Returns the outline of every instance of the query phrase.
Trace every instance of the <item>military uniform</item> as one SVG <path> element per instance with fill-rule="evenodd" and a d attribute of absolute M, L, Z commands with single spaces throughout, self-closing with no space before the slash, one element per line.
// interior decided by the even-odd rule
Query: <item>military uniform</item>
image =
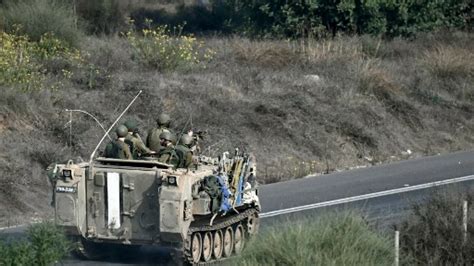
<path fill-rule="evenodd" d="M 180 160 L 173 145 L 171 144 L 170 144 L 166 147 L 161 149 L 158 154 L 158 161 L 164 163 L 173 165 L 175 168 L 179 167 Z"/>
<path fill-rule="evenodd" d="M 160 151 L 162 147 L 160 143 L 160 138 L 158 137 L 162 134 L 160 133 L 167 132 L 172 133 L 168 128 L 164 127 L 157 127 L 159 128 L 154 128 L 149 131 L 147 136 L 146 145 L 147 146 L 152 150 L 156 152 L 158 152 Z"/>
<path fill-rule="evenodd" d="M 131 142 L 125 140 L 125 138 L 128 132 L 127 126 L 121 125 L 116 128 L 117 139 L 108 143 L 105 149 L 104 155 L 108 158 L 125 159 L 133 159 L 130 149 L 130 146 L 126 143 L 124 142 L 126 141 L 130 144 Z"/>
<path fill-rule="evenodd" d="M 120 140 L 116 140 L 115 143 L 115 145 L 117 148 L 116 158 L 121 159 L 133 159 L 133 157 L 129 147 L 125 142 Z"/>
<path fill-rule="evenodd" d="M 170 133 L 174 133 L 168 128 L 170 127 L 171 119 L 169 115 L 163 113 L 158 116 L 156 120 L 158 127 L 153 129 L 149 130 L 146 141 L 146 146 L 147 146 L 152 150 L 156 152 L 158 152 L 163 148 L 160 142 L 161 142 L 160 136 L 161 134 L 166 132 Z"/>
<path fill-rule="evenodd" d="M 178 168 L 189 168 L 192 164 L 192 158 L 193 154 L 191 150 L 185 145 L 180 143 L 176 147 L 176 152 L 179 158 L 179 163 Z"/>
<path fill-rule="evenodd" d="M 130 133 L 126 136 L 126 140 L 130 142 L 132 147 L 131 150 L 132 155 L 134 159 L 138 159 L 141 156 L 145 154 L 149 154 L 153 152 L 144 144 L 142 140 L 137 133 Z"/>
<path fill-rule="evenodd" d="M 125 159 L 133 159 L 132 152 L 131 154 L 130 147 L 125 142 L 118 139 L 113 141 L 112 141 L 107 144 L 104 156 L 108 158 Z"/>

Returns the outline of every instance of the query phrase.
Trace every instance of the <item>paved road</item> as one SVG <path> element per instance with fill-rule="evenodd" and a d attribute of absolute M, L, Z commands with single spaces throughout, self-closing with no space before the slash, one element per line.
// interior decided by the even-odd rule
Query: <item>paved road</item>
<path fill-rule="evenodd" d="M 273 184 L 261 186 L 259 194 L 263 208 L 262 212 L 263 216 L 267 213 L 279 210 L 357 196 L 377 192 L 410 187 L 433 182 L 474 175 L 474 152 L 460 152 L 453 154 L 423 158 L 367 168 L 320 176 L 311 177 Z M 424 200 L 433 192 L 434 188 L 430 187 L 413 191 L 376 197 L 370 199 L 355 201 L 346 204 L 332 205 L 328 207 L 312 209 L 294 213 L 275 216 L 262 219 L 263 228 L 269 224 L 282 220 L 291 220 L 316 215 L 329 209 L 359 209 L 373 221 L 385 227 L 397 222 L 407 211 L 410 204 Z M 155 263 L 166 258 L 166 250 L 159 256 L 154 249 L 149 250 L 145 249 L 137 257 L 116 259 L 99 263 L 103 265 L 140 264 Z M 459 182 L 451 186 L 455 186 L 460 189 L 474 188 L 474 180 Z M 84 262 L 73 260 L 67 260 L 65 265 L 94 265 L 99 262 Z M 437 189 L 447 187 L 440 185 Z"/>
<path fill-rule="evenodd" d="M 259 193 L 264 213 L 276 210 L 354 196 L 387 190 L 437 181 L 470 175 L 474 175 L 474 151 L 469 152 L 462 152 L 446 155 L 429 157 L 366 168 L 326 175 L 294 180 L 262 186 L 259 191 Z"/>

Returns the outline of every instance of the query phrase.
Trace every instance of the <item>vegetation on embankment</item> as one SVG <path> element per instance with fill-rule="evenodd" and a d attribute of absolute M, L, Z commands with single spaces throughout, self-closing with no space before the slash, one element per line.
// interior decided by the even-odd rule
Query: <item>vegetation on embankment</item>
<path fill-rule="evenodd" d="M 52 265 L 65 257 L 71 249 L 72 245 L 66 238 L 63 232 L 50 222 L 43 222 L 45 223 L 32 224 L 27 230 L 25 239 L 0 239 L 0 265 L 39 265 L 43 266 Z"/>
<path fill-rule="evenodd" d="M 414 204 L 411 213 L 399 227 L 400 233 L 400 246 L 402 256 L 406 256 L 413 259 L 409 264 L 418 265 L 473 265 L 474 259 L 474 190 L 464 189 L 460 184 L 458 188 L 440 190 L 429 197 L 426 201 Z M 463 207 L 464 201 L 467 201 L 467 231 L 464 230 L 463 223 Z"/>
<path fill-rule="evenodd" d="M 375 227 L 378 222 L 368 222 L 359 212 L 329 212 L 303 218 L 284 220 L 261 229 L 259 234 L 251 239 L 246 239 L 242 256 L 230 260 L 228 264 L 235 265 L 393 265 L 395 254 L 392 227 L 386 225 Z M 459 187 L 455 189 L 444 189 L 438 191 L 425 200 L 414 204 L 409 213 L 396 227 L 400 232 L 400 265 L 471 265 L 474 260 L 474 222 L 473 191 Z M 30 226 L 24 239 L 0 239 L 0 265 L 50 265 L 63 259 L 73 246 L 66 239 L 63 233 L 52 224 L 47 222 Z M 467 233 L 463 232 L 463 216 L 462 207 L 465 200 L 468 204 L 467 215 Z"/>
<path fill-rule="evenodd" d="M 474 25 L 474 18 L 472 14 L 474 4 L 469 0 L 418 1 L 414 0 L 401 1 L 385 0 L 362 1 L 358 0 L 344 0 L 332 1 L 324 0 L 298 1 L 276 0 L 272 1 L 260 0 L 248 0 L 236 1 L 232 0 L 204 1 L 197 0 L 194 2 L 209 2 L 203 5 L 178 5 L 179 2 L 193 2 L 188 0 L 182 1 L 174 1 L 174 9 L 167 5 L 163 5 L 164 0 L 146 1 L 154 4 L 141 9 L 138 3 L 137 9 L 131 12 L 131 16 L 140 24 L 146 19 L 152 19 L 161 24 L 180 25 L 184 20 L 188 22 L 187 30 L 191 32 L 215 32 L 244 35 L 250 37 L 288 37 L 292 38 L 305 37 L 314 38 L 332 36 L 340 34 L 361 34 L 382 35 L 391 37 L 398 36 L 413 36 L 421 32 L 427 32 L 445 28 L 461 30 L 471 30 Z"/>
<path fill-rule="evenodd" d="M 474 261 L 474 213 L 473 200 L 474 190 L 459 186 L 439 189 L 422 201 L 414 203 L 411 207 L 408 214 L 391 221 L 395 226 L 390 226 L 385 220 L 381 225 L 379 221 L 367 221 L 356 212 L 344 213 L 326 213 L 316 217 L 310 216 L 303 218 L 289 220 L 281 224 L 275 224 L 263 229 L 261 233 L 246 243 L 242 258 L 231 262 L 236 265 L 393 265 L 395 254 L 394 229 L 400 232 L 399 253 L 400 265 L 471 265 Z M 467 232 L 463 226 L 463 201 L 467 201 Z"/>
<path fill-rule="evenodd" d="M 393 246 L 389 238 L 381 235 L 369 228 L 368 224 L 358 215 L 347 213 L 325 215 L 321 217 L 297 222 L 293 221 L 264 230 L 247 244 L 241 258 L 234 260 L 235 265 L 353 265 L 392 265 L 394 258 Z"/>
<path fill-rule="evenodd" d="M 150 20 L 147 28 L 136 28 L 134 24 L 107 24 L 115 18 L 123 19 L 121 12 L 108 12 L 100 29 L 86 28 L 91 32 L 113 32 L 121 27 L 123 34 L 99 35 L 85 35 L 81 27 L 89 18 L 60 11 L 63 6 L 46 9 L 33 5 L 48 5 L 51 0 L 33 0 L 25 12 L 17 11 L 23 4 L 1 6 L 2 17 L 0 43 L 0 176 L 0 224 L 15 223 L 18 217 L 41 216 L 48 209 L 50 188 L 44 170 L 49 164 L 77 157 L 87 158 L 104 132 L 91 118 L 79 113 L 72 114 L 72 136 L 69 135 L 69 113 L 64 109 L 81 109 L 93 114 L 107 127 L 139 91 L 144 93 L 123 119 L 133 118 L 139 121 L 141 131 L 145 132 L 155 124 L 154 119 L 161 112 L 168 112 L 173 118 L 175 131 L 196 128 L 210 132 L 203 143 L 203 154 L 212 156 L 238 146 L 256 154 L 260 182 L 265 183 L 281 181 L 314 173 L 325 173 L 357 166 L 374 164 L 420 156 L 471 149 L 474 145 L 473 133 L 474 93 L 472 86 L 474 78 L 473 33 L 444 31 L 416 34 L 409 39 L 397 37 L 389 39 L 370 35 L 338 36 L 331 38 L 276 39 L 229 36 L 200 38 L 184 35 L 179 28 L 154 27 Z M 94 14 L 89 11 L 108 7 L 100 6 L 81 6 L 77 14 Z M 39 24 L 33 17 L 48 16 L 48 23 Z M 35 12 L 51 12 L 55 15 L 34 14 Z M 13 26 L 20 22 L 26 25 Z"/>

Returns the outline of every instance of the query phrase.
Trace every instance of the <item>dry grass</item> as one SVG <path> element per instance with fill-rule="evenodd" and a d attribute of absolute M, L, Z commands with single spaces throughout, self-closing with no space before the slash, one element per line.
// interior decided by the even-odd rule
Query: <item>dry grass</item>
<path fill-rule="evenodd" d="M 7 32 L 14 32 L 18 30 L 22 33 L 27 34 L 31 39 L 38 40 L 46 33 L 52 33 L 58 38 L 65 41 L 69 44 L 75 46 L 83 34 L 77 27 L 76 22 L 77 18 L 70 7 L 70 2 L 41 0 L 31 0 L 17 1 L 5 0 L 0 7 L 0 24 Z"/>
<path fill-rule="evenodd" d="M 64 109 L 81 109 L 90 112 L 104 124 L 109 125 L 141 89 L 143 94 L 123 119 L 136 118 L 143 133 L 155 124 L 155 117 L 161 112 L 168 112 L 174 119 L 173 126 L 177 132 L 191 128 L 206 130 L 210 133 L 202 144 L 206 154 L 217 156 L 221 152 L 239 147 L 254 153 L 257 157 L 260 181 L 264 184 L 363 165 L 375 164 L 409 158 L 402 153 L 410 148 L 414 156 L 430 155 L 442 152 L 472 149 L 474 145 L 472 135 L 474 131 L 472 77 L 462 74 L 453 78 L 435 79 L 432 73 L 421 68 L 418 55 L 435 47 L 457 47 L 453 52 L 471 50 L 472 33 L 455 37 L 455 46 L 448 37 L 428 42 L 424 39 L 410 41 L 399 39 L 387 41 L 365 37 L 343 37 L 331 40 L 306 42 L 305 46 L 285 41 L 264 41 L 235 38 L 204 38 L 207 47 L 216 51 L 215 59 L 202 68 L 179 72 L 161 73 L 133 62 L 130 47 L 118 36 L 82 39 L 81 49 L 89 54 L 86 60 L 104 74 L 93 78 L 95 86 L 88 86 L 92 76 L 84 72 L 74 74 L 74 78 L 62 89 L 51 92 L 45 91 L 32 94 L 19 94 L 2 87 L 0 102 L 0 146 L 5 147 L 0 154 L 1 184 L 12 193 L 0 193 L 0 204 L 11 204 L 1 216 L 48 210 L 49 199 L 44 169 L 49 160 L 68 159 L 70 149 L 64 148 L 69 139 L 68 129 L 64 127 L 69 118 Z M 101 136 L 101 129 L 88 117 L 77 114 L 73 116 L 73 155 L 87 158 Z M 27 201 L 19 197 L 32 183 L 36 189 L 27 195 L 43 200 Z M 464 89 L 464 97 L 457 95 Z"/>
<path fill-rule="evenodd" d="M 415 260 L 410 264 L 421 265 L 471 265 L 474 261 L 474 231 L 470 225 L 468 229 L 466 241 L 463 240 L 462 217 L 462 205 L 464 200 L 468 200 L 468 225 L 474 224 L 474 218 L 472 205 L 473 199 L 473 191 L 463 191 L 459 189 L 452 190 L 440 191 L 432 195 L 426 203 L 422 204 L 415 204 L 412 209 L 412 213 L 402 225 L 400 229 L 401 235 L 401 244 L 402 254 L 412 257 Z"/>
<path fill-rule="evenodd" d="M 319 41 L 309 40 L 299 43 L 298 47 L 305 55 L 308 61 L 313 62 L 328 60 L 344 59 L 349 60 L 357 60 L 365 57 L 363 47 L 363 43 L 361 43 L 359 38 L 337 37 L 339 38 Z"/>
<path fill-rule="evenodd" d="M 387 237 L 383 236 L 372 230 L 360 215 L 349 213 L 331 213 L 316 217 L 309 217 L 301 222 L 289 221 L 285 224 L 274 225 L 258 235 L 248 243 L 241 257 L 231 265 L 391 265 L 393 261 L 393 254 L 390 241 Z"/>
<path fill-rule="evenodd" d="M 433 74 L 435 77 L 451 79 L 461 77 L 474 78 L 474 53 L 470 50 L 463 48 L 452 46 L 439 46 L 424 52 L 420 60 L 420 64 Z"/>
<path fill-rule="evenodd" d="M 388 112 L 397 117 L 408 126 L 415 130 L 423 127 L 418 111 L 404 94 L 408 91 L 395 82 L 388 69 L 383 69 L 381 65 L 377 61 L 371 60 L 366 60 L 364 65 L 360 69 L 360 73 L 358 76 L 360 77 L 359 86 L 360 91 L 376 98 L 379 102 L 383 104 Z"/>
<path fill-rule="evenodd" d="M 230 43 L 230 47 L 233 51 L 235 57 L 238 62 L 246 64 L 251 64 L 259 67 L 280 69 L 286 67 L 299 61 L 299 54 L 292 49 L 291 44 L 283 42 L 261 41 L 253 41 L 245 39 L 233 39 Z"/>

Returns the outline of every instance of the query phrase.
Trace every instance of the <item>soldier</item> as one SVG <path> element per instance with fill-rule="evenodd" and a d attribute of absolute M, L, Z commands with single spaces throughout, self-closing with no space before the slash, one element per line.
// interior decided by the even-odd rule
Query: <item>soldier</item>
<path fill-rule="evenodd" d="M 56 186 L 57 178 L 56 174 L 57 172 L 57 166 L 55 163 L 51 163 L 46 169 L 48 177 L 49 180 L 53 188 Z M 55 194 L 53 190 L 52 196 L 52 200 L 50 204 L 50 205 L 54 207 L 55 201 Z"/>
<path fill-rule="evenodd" d="M 158 155 L 158 161 L 169 164 L 171 164 L 176 167 L 178 167 L 179 163 L 179 158 L 172 143 L 175 138 L 174 134 L 165 131 L 159 135 L 160 140 L 160 144 L 162 148 L 159 152 Z"/>
<path fill-rule="evenodd" d="M 130 147 L 125 142 L 125 138 L 128 134 L 128 130 L 126 126 L 122 125 L 121 125 L 116 128 L 117 139 L 107 144 L 105 152 L 105 157 L 109 158 L 124 159 L 133 159 L 132 155 L 130 151 Z"/>
<path fill-rule="evenodd" d="M 138 129 L 136 121 L 132 120 L 125 121 L 125 125 L 128 129 L 128 133 L 126 137 L 126 139 L 130 144 L 131 142 L 131 152 L 134 159 L 137 159 L 142 156 L 146 154 L 155 154 L 156 152 L 149 149 L 143 142 L 140 136 L 139 135 Z"/>
<path fill-rule="evenodd" d="M 176 147 L 176 152 L 179 158 L 179 163 L 178 168 L 189 168 L 192 164 L 192 159 L 193 153 L 190 149 L 193 141 L 193 138 L 188 134 L 184 134 L 180 139 L 179 143 Z"/>
<path fill-rule="evenodd" d="M 146 144 L 150 149 L 156 152 L 159 152 L 162 147 L 160 143 L 161 142 L 160 137 L 159 137 L 161 133 L 166 132 L 172 132 L 169 128 L 171 120 L 168 114 L 161 113 L 156 120 L 158 127 L 153 129 L 149 130 L 147 137 Z"/>

